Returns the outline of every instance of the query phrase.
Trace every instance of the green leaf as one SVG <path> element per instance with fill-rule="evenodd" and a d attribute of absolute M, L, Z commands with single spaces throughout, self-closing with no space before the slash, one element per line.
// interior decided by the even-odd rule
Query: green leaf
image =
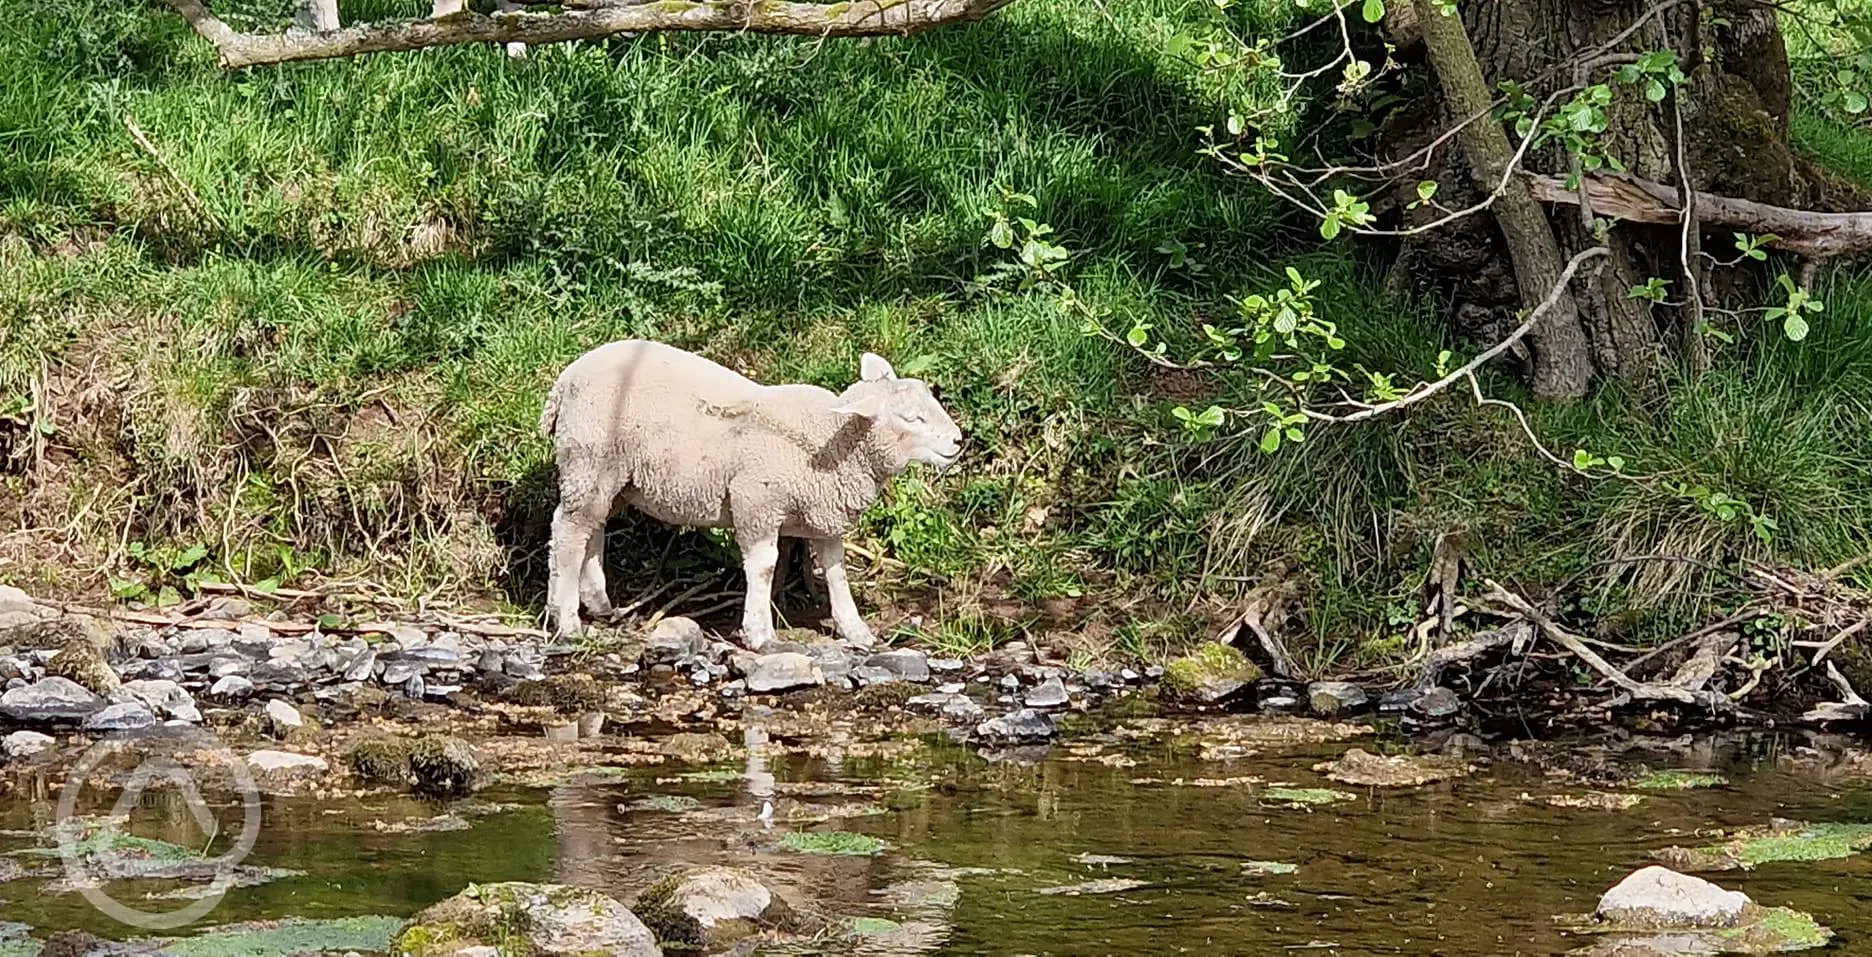
<path fill-rule="evenodd" d="M 1186 407 L 1178 405 L 1171 410 L 1173 417 L 1187 424 L 1193 420 L 1193 415 Z"/>
<path fill-rule="evenodd" d="M 205 545 L 197 544 L 182 552 L 177 558 L 174 564 L 175 569 L 185 569 L 199 562 L 208 555 L 208 551 Z"/>
<path fill-rule="evenodd" d="M 282 586 L 281 580 L 277 577 L 271 577 L 255 583 L 251 586 L 252 590 L 263 595 L 271 595 L 277 592 Z"/>
<path fill-rule="evenodd" d="M 1126 342 L 1135 347 L 1142 347 L 1148 340 L 1148 326 L 1140 324 L 1130 329 L 1126 336 Z"/>
<path fill-rule="evenodd" d="M 1651 103 L 1659 103 L 1665 98 L 1667 91 L 1663 83 L 1655 79 L 1649 79 L 1645 87 L 1645 96 Z"/>
<path fill-rule="evenodd" d="M 1386 11 L 1383 0 L 1364 0 L 1362 11 L 1363 18 L 1368 23 L 1378 23 L 1384 16 Z"/>
<path fill-rule="evenodd" d="M 1321 223 L 1320 230 L 1322 238 L 1330 240 L 1335 238 L 1341 232 L 1341 224 L 1339 215 L 1336 211 L 1328 213 Z"/>
<path fill-rule="evenodd" d="M 1586 450 L 1580 449 L 1576 449 L 1573 456 L 1573 465 L 1576 469 L 1583 470 L 1590 468 L 1593 458 Z"/>
<path fill-rule="evenodd" d="M 174 587 L 165 585 L 158 591 L 155 604 L 160 608 L 164 608 L 176 605 L 182 601 L 182 597 Z"/>
<path fill-rule="evenodd" d="M 1865 112 L 1868 107 L 1868 100 L 1866 96 L 1856 91 L 1847 91 L 1843 98 L 1843 107 L 1849 114 L 1857 114 Z"/>
<path fill-rule="evenodd" d="M 1300 443 L 1304 441 L 1305 435 L 1301 429 L 1293 427 L 1289 427 L 1284 430 L 1284 434 L 1287 440 L 1294 443 Z"/>
<path fill-rule="evenodd" d="M 1620 455 L 1611 455 L 1606 457 L 1605 464 L 1614 471 L 1620 471 L 1624 468 L 1625 462 Z"/>
<path fill-rule="evenodd" d="M 1195 421 L 1199 424 L 1208 427 L 1218 427 L 1224 423 L 1225 413 L 1223 409 L 1215 405 L 1211 405 L 1196 417 Z"/>
<path fill-rule="evenodd" d="M 1788 311 L 1783 320 L 1783 328 L 1786 336 L 1789 340 L 1797 342 L 1804 340 L 1810 331 L 1809 323 L 1797 311 Z"/>
<path fill-rule="evenodd" d="M 1431 180 L 1428 180 L 1417 183 L 1416 192 L 1420 200 L 1427 201 L 1431 199 L 1436 194 L 1439 185 L 1437 181 Z"/>
<path fill-rule="evenodd" d="M 1277 427 L 1266 431 L 1259 445 L 1261 452 L 1272 454 L 1280 449 L 1282 438 L 1281 430 Z"/>
<path fill-rule="evenodd" d="M 321 629 L 335 629 L 343 626 L 344 621 L 342 617 L 334 613 L 326 613 L 318 616 L 317 623 Z"/>
<path fill-rule="evenodd" d="M 113 596 L 121 600 L 130 600 L 140 598 L 148 593 L 148 588 L 144 583 L 134 580 L 114 578 L 110 580 L 109 587 Z"/>
<path fill-rule="evenodd" d="M 997 247 L 1003 249 L 1011 248 L 1015 238 L 1011 225 L 1005 220 L 997 220 L 990 229 L 990 241 Z"/>

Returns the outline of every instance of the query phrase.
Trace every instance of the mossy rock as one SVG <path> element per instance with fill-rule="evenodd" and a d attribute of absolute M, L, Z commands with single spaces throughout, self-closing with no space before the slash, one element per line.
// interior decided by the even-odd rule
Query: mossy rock
<path fill-rule="evenodd" d="M 415 957 L 450 957 L 463 947 L 496 946 L 505 957 L 552 957 L 597 954 L 644 957 L 661 954 L 650 929 L 626 907 L 598 891 L 568 885 L 513 883 L 468 886 L 464 891 L 419 913 L 391 942 L 390 953 Z"/>
<path fill-rule="evenodd" d="M 451 736 L 435 734 L 421 737 L 411 745 L 408 755 L 408 766 L 418 792 L 440 797 L 455 797 L 469 794 L 479 787 L 485 777 L 480 758 L 466 742 Z"/>
<path fill-rule="evenodd" d="M 551 707 L 563 714 L 580 714 L 603 709 L 606 701 L 606 689 L 596 678 L 585 674 L 566 674 L 519 682 L 505 692 L 502 697 L 510 703 L 531 707 Z"/>
<path fill-rule="evenodd" d="M 354 776 L 371 783 L 402 786 L 409 781 L 411 774 L 410 760 L 412 748 L 411 742 L 400 738 L 386 737 L 372 737 L 357 741 L 345 754 L 346 765 Z"/>
<path fill-rule="evenodd" d="M 924 688 L 916 684 L 905 681 L 889 681 L 861 688 L 851 696 L 850 700 L 854 708 L 865 710 L 890 710 L 904 707 L 908 700 L 924 692 Z"/>
<path fill-rule="evenodd" d="M 100 696 L 108 695 L 120 687 L 121 682 L 99 646 L 88 638 L 80 636 L 68 639 L 46 664 L 46 675 L 67 679 Z"/>
<path fill-rule="evenodd" d="M 1263 676 L 1261 669 L 1247 659 L 1238 648 L 1218 642 L 1205 642 L 1190 653 L 1167 663 L 1162 681 L 1167 690 L 1178 696 L 1206 703 L 1212 703 L 1233 694 Z"/>

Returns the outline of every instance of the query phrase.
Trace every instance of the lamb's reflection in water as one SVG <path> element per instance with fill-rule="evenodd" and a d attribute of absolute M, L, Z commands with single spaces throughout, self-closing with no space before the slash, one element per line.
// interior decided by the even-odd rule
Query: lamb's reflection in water
<path fill-rule="evenodd" d="M 890 855 L 816 854 L 786 849 L 781 840 L 790 831 L 871 830 L 890 817 L 875 803 L 880 790 L 876 782 L 842 780 L 848 764 L 833 751 L 809 762 L 787 757 L 763 726 L 752 720 L 740 731 L 744 757 L 739 768 L 663 765 L 626 776 L 584 775 L 554 788 L 550 797 L 558 856 L 553 876 L 556 881 L 600 889 L 628 904 L 644 889 L 670 875 L 706 866 L 727 866 L 753 875 L 801 917 L 813 933 L 761 949 L 761 953 L 914 954 L 935 950 L 950 936 L 950 913 L 961 893 L 950 869 Z"/>

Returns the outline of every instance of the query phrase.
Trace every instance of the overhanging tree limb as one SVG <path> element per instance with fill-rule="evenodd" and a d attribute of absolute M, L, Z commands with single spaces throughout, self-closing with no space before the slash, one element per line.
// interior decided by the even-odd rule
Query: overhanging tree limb
<path fill-rule="evenodd" d="M 1872 253 L 1872 212 L 1826 213 L 1789 208 L 1697 191 L 1692 205 L 1697 220 L 1704 225 L 1726 227 L 1754 233 L 1773 233 L 1777 238 L 1773 248 L 1821 259 Z M 1627 175 L 1592 174 L 1583 178 L 1582 187 L 1596 215 L 1638 223 L 1669 224 L 1678 222 L 1682 214 L 1677 188 Z M 1543 203 L 1579 205 L 1581 189 L 1568 189 L 1562 178 L 1530 174 L 1525 177 L 1531 194 Z"/>
<path fill-rule="evenodd" d="M 360 24 L 332 31 L 277 34 L 239 33 L 212 14 L 199 0 L 167 0 L 219 53 L 222 66 L 229 69 L 294 61 L 338 58 L 366 53 L 404 51 L 443 45 L 515 42 L 536 45 L 599 38 L 623 33 L 665 31 L 736 31 L 828 37 L 906 35 L 949 24 L 979 20 L 1013 0 L 866 0 L 826 4 L 762 0 L 747 2 L 691 2 L 687 0 L 664 0 L 634 5 L 587 0 L 591 7 L 558 13 L 522 11 L 484 15 L 466 12 L 435 19 Z"/>

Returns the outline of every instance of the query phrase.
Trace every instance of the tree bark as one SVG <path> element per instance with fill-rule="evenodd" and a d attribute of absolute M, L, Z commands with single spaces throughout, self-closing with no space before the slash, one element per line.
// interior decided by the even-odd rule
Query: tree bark
<path fill-rule="evenodd" d="M 1670 281 L 1670 297 L 1712 293 L 1699 270 L 1700 228 L 1724 227 L 1789 237 L 1781 248 L 1806 254 L 1862 251 L 1860 218 L 1809 212 L 1859 204 L 1864 198 L 1795 154 L 1788 135 L 1793 80 L 1774 8 L 1753 0 L 1478 0 L 1463 3 L 1461 16 L 1481 74 L 1481 89 L 1491 100 L 1502 81 L 1521 82 L 1537 100 L 1570 98 L 1569 89 L 1604 82 L 1614 92 L 1601 145 L 1627 167 L 1632 178 L 1589 178 L 1581 192 L 1564 189 L 1571 159 L 1554 145 L 1535 149 L 1523 165 L 1540 176 L 1527 184 L 1558 241 L 1560 253 L 1602 243 L 1612 250 L 1597 279 L 1576 283 L 1574 291 L 1593 376 L 1642 384 L 1655 382 L 1660 357 L 1677 349 L 1696 359 L 1695 310 L 1675 310 L 1630 297 L 1630 288 L 1656 276 Z M 1519 262 L 1528 228 L 1498 204 L 1493 217 L 1473 217 L 1409 240 L 1412 261 L 1434 272 L 1451 296 L 1459 332 L 1490 342 L 1512 324 L 1511 311 L 1542 290 L 1529 290 Z M 1388 116 L 1382 136 L 1385 153 L 1397 158 L 1419 147 L 1473 108 L 1474 88 L 1457 97 L 1433 47 L 1434 11 L 1419 1 L 1413 23 L 1394 26 L 1393 36 L 1404 42 L 1422 36 L 1417 50 L 1400 50 L 1400 58 L 1427 55 L 1439 78 L 1433 96 Z M 1478 165 L 1467 148 L 1439 152 L 1429 172 L 1443 186 L 1436 198 L 1450 208 L 1481 200 L 1495 187 L 1492 170 Z M 1660 103 L 1650 103 L 1639 86 L 1617 82 L 1611 72 L 1643 51 L 1685 51 L 1681 65 L 1689 78 Z M 1676 198 L 1686 180 L 1696 195 L 1688 234 Z M 1419 224 L 1440 213 L 1424 209 L 1405 213 L 1407 225 Z M 1593 222 L 1619 217 L 1628 220 L 1597 236 Z M 1409 202 L 1414 181 L 1398 185 L 1399 207 Z M 1727 248 L 1727 234 L 1716 233 L 1711 248 Z"/>
<path fill-rule="evenodd" d="M 1559 284 L 1565 260 L 1545 213 L 1510 170 L 1515 153 L 1500 124 L 1486 120 L 1467 125 L 1457 137 L 1464 159 L 1482 186 L 1499 183 L 1500 194 L 1492 207 L 1505 240 L 1525 306 Z M 1536 396 L 1570 398 L 1585 396 L 1594 371 L 1588 344 L 1571 291 L 1563 290 L 1555 307 L 1528 335 L 1532 356 L 1531 384 Z M 1432 0 L 1415 0 L 1416 20 L 1428 56 L 1452 115 L 1466 117 L 1488 110 L 1492 96 L 1460 18 L 1439 14 Z"/>

